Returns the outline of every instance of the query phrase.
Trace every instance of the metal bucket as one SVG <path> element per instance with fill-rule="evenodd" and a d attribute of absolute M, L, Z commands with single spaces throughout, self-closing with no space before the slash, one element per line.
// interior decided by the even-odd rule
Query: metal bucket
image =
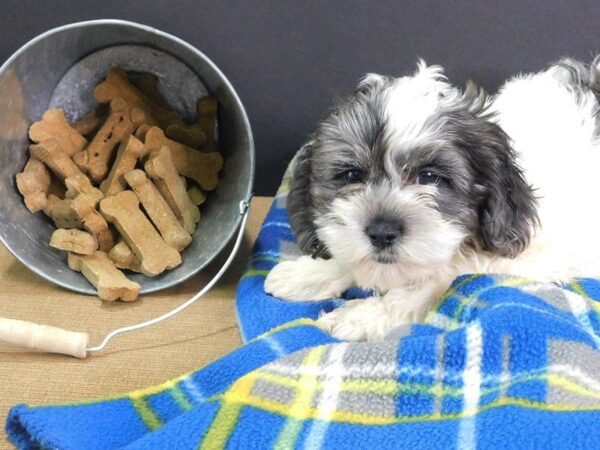
<path fill-rule="evenodd" d="M 23 264 L 42 277 L 63 287 L 86 294 L 95 294 L 95 290 L 81 275 L 67 268 L 65 253 L 50 247 L 48 243 L 55 226 L 42 212 L 32 215 L 25 207 L 21 196 L 16 188 L 15 176 L 24 166 L 28 157 L 28 127 L 50 107 L 62 107 L 69 120 L 76 120 L 93 107 L 93 89 L 112 67 L 120 66 L 128 71 L 151 72 L 159 77 L 159 87 L 172 107 L 187 121 L 194 119 L 196 98 L 208 93 L 217 98 L 219 105 L 219 149 L 225 160 L 218 188 L 209 194 L 191 244 L 182 254 L 183 263 L 175 269 L 153 278 L 137 274 L 127 275 L 142 285 L 142 293 L 158 291 L 180 283 L 201 270 L 217 256 L 236 232 L 241 220 L 239 201 L 250 198 L 254 174 L 254 147 L 251 129 L 245 110 L 233 87 L 212 61 L 192 46 L 173 36 L 143 25 L 117 20 L 98 20 L 68 25 L 51 30 L 37 37 L 22 47 L 0 67 L 0 240 Z"/>

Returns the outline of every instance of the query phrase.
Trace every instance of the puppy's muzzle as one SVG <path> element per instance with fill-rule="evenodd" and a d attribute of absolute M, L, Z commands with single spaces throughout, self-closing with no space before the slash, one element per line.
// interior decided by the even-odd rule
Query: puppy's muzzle
<path fill-rule="evenodd" d="M 374 219 L 365 229 L 365 234 L 368 236 L 371 243 L 374 247 L 383 250 L 392 246 L 403 231 L 403 227 L 401 223 L 392 219 L 378 217 Z"/>

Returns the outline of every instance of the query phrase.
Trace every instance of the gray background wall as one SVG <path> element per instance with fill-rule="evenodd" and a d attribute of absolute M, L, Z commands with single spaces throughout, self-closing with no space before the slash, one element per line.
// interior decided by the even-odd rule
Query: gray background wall
<path fill-rule="evenodd" d="M 541 0 L 529 1 L 507 0 L 452 1 L 438 0 L 399 1 L 386 0 L 376 1 L 252 1 L 248 0 L 172 1 L 92 1 L 62 0 L 34 1 L 0 0 L 0 60 L 4 60 L 21 45 L 47 29 L 72 22 L 100 18 L 118 18 L 140 22 L 179 36 L 204 52 L 223 70 L 237 90 L 248 111 L 256 139 L 257 169 L 255 192 L 260 195 L 270 195 L 274 193 L 286 164 L 335 99 L 349 93 L 359 78 L 367 71 L 397 75 L 413 70 L 418 55 L 428 62 L 443 65 L 452 81 L 461 85 L 470 77 L 492 91 L 509 75 L 522 71 L 534 71 L 565 54 L 589 61 L 600 49 L 600 1 L 576 0 Z"/>

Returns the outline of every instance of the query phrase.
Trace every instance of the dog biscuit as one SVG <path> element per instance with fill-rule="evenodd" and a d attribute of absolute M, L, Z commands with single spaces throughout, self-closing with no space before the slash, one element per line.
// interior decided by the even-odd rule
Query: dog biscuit
<path fill-rule="evenodd" d="M 114 68 L 109 71 L 104 81 L 97 86 L 94 91 L 94 96 L 99 103 L 109 103 L 116 99 L 121 99 L 131 107 L 137 106 L 149 114 L 151 120 L 156 120 L 154 113 L 158 110 L 170 117 L 176 116 L 176 112 L 165 110 L 160 110 L 157 105 L 153 103 L 151 99 L 143 93 L 127 79 L 127 74 L 122 68 Z"/>
<path fill-rule="evenodd" d="M 93 235 L 97 241 L 99 250 L 107 252 L 114 246 L 114 238 L 112 232 L 103 216 L 95 209 L 91 209 L 83 216 L 82 221 L 83 228 Z"/>
<path fill-rule="evenodd" d="M 30 212 L 35 213 L 47 207 L 47 197 L 51 179 L 50 175 L 44 164 L 39 160 L 35 158 L 30 158 L 22 172 L 16 175 L 16 182 L 18 190 L 22 194 L 26 206 Z"/>
<path fill-rule="evenodd" d="M 88 173 L 94 182 L 98 183 L 104 179 L 108 171 L 108 164 L 111 157 L 116 146 L 133 133 L 135 129 L 144 119 L 144 115 L 142 111 L 134 108 L 130 109 L 127 104 L 123 100 L 117 99 L 111 102 L 109 115 L 88 146 L 83 150 L 73 155 L 73 160 L 84 172 Z"/>
<path fill-rule="evenodd" d="M 181 256 L 177 251 L 167 245 L 150 222 L 139 208 L 139 201 L 135 193 L 131 191 L 123 191 L 111 197 L 103 199 L 100 203 L 100 211 L 108 221 L 114 224 L 128 245 L 141 262 L 140 269 L 146 276 L 156 276 L 165 270 L 173 268 L 181 264 Z"/>
<path fill-rule="evenodd" d="M 29 136 L 32 141 L 38 143 L 53 139 L 57 142 L 59 147 L 66 155 L 71 156 L 85 148 L 88 142 L 78 131 L 70 126 L 66 119 L 62 110 L 54 108 L 46 111 L 43 115 L 42 120 L 32 124 L 29 130 Z"/>
<path fill-rule="evenodd" d="M 127 184 L 122 175 L 134 169 L 136 164 L 139 159 L 146 155 L 146 148 L 142 142 L 132 135 L 126 140 L 122 141 L 119 147 L 115 161 L 107 178 L 100 184 L 100 188 L 106 196 L 110 196 L 125 190 Z"/>
<path fill-rule="evenodd" d="M 101 103 L 108 103 L 116 99 L 120 99 L 127 103 L 131 108 L 136 107 L 141 109 L 148 115 L 147 119 L 148 123 L 157 124 L 165 128 L 170 124 L 180 120 L 175 112 L 158 107 L 148 96 L 144 95 L 140 90 L 130 83 L 124 70 L 120 68 L 113 68 L 108 74 L 104 81 L 97 86 L 94 91 L 94 97 Z"/>
<path fill-rule="evenodd" d="M 200 212 L 197 206 L 193 204 L 188 195 L 184 185 L 178 174 L 171 158 L 171 153 L 168 147 L 162 147 L 160 150 L 153 152 L 144 167 L 147 174 L 152 179 L 179 221 L 190 235 L 195 231 L 195 225 L 200 219 Z"/>
<path fill-rule="evenodd" d="M 82 255 L 91 255 L 98 247 L 97 241 L 90 233 L 76 229 L 57 229 L 52 234 L 49 246 L 62 250 Z"/>
<path fill-rule="evenodd" d="M 180 224 L 178 220 L 166 201 L 157 188 L 147 177 L 144 171 L 137 169 L 125 174 L 125 179 L 137 196 L 151 220 L 159 231 L 166 244 L 180 252 L 191 243 L 192 238 Z"/>
<path fill-rule="evenodd" d="M 106 118 L 108 111 L 107 104 L 101 104 L 86 114 L 80 119 L 71 124 L 71 127 L 75 129 L 77 132 L 83 136 L 87 136 L 91 134 L 95 134 L 98 130 Z"/>
<path fill-rule="evenodd" d="M 205 202 L 206 198 L 205 194 L 196 186 L 192 186 L 187 192 L 192 202 L 197 206 L 201 205 Z"/>
<path fill-rule="evenodd" d="M 103 251 L 108 251 L 114 246 L 114 239 L 106 221 L 98 212 L 95 208 L 102 197 L 86 194 L 80 194 L 75 199 L 54 200 L 54 196 L 49 196 L 49 206 L 44 212 L 50 216 L 58 228 L 71 229 L 75 228 L 84 229 L 94 236 L 98 244 L 98 248 Z"/>
<path fill-rule="evenodd" d="M 223 166 L 223 157 L 217 152 L 207 153 L 201 152 L 167 138 L 161 129 L 157 127 L 153 127 L 146 133 L 145 140 L 145 144 L 149 152 L 154 152 L 159 150 L 164 146 L 168 147 L 171 152 L 171 156 L 178 173 L 187 177 L 195 181 L 203 190 L 208 191 L 214 190 L 218 183 L 218 174 Z"/>
<path fill-rule="evenodd" d="M 47 191 L 48 195 L 54 195 L 60 198 L 64 198 L 66 193 L 66 187 L 63 181 L 62 181 L 57 177 L 51 173 L 50 176 L 50 184 Z"/>
<path fill-rule="evenodd" d="M 30 155 L 35 158 L 41 161 L 63 182 L 65 178 L 80 174 L 81 174 L 81 171 L 68 155 L 62 151 L 57 141 L 51 138 L 50 140 L 44 141 L 38 144 L 30 145 Z"/>
<path fill-rule="evenodd" d="M 168 138 L 185 145 L 196 148 L 206 143 L 206 138 L 204 132 L 199 125 L 195 124 L 194 125 L 180 124 L 172 124 L 167 127 L 165 133 Z"/>
<path fill-rule="evenodd" d="M 114 265 L 105 252 L 100 251 L 96 251 L 91 255 L 77 255 L 73 253 L 69 253 L 68 264 L 71 269 L 81 272 L 90 283 L 96 287 L 99 297 L 104 300 L 110 301 L 114 301 L 119 299 L 125 301 L 134 301 L 138 296 L 141 288 L 139 284 L 127 279 L 123 273 L 118 269 Z"/>
<path fill-rule="evenodd" d="M 94 206 L 105 196 L 98 188 L 96 188 L 92 185 L 88 177 L 81 173 L 75 175 L 65 178 L 64 182 L 67 189 L 65 193 L 65 199 L 71 199 L 76 198 L 80 194 L 85 194 L 94 200 Z"/>
<path fill-rule="evenodd" d="M 204 133 L 206 139 L 205 143 L 201 146 L 200 150 L 208 153 L 217 151 L 217 124 L 218 102 L 214 97 L 209 96 L 201 98 L 197 101 L 197 112 L 196 121 Z"/>
<path fill-rule="evenodd" d="M 57 203 L 61 201 L 61 198 L 53 194 L 49 194 L 47 198 L 47 204 L 43 211 L 48 217 L 52 218 L 52 211 L 54 207 Z"/>
<path fill-rule="evenodd" d="M 131 78 L 131 82 L 136 88 L 153 102 L 157 106 L 165 110 L 171 110 L 171 108 L 163 96 L 158 87 L 159 80 L 157 76 L 148 72 L 144 72 L 136 75 Z"/>
<path fill-rule="evenodd" d="M 136 272 L 141 272 L 140 265 L 141 264 L 138 258 L 134 254 L 124 240 L 120 240 L 110 251 L 108 255 L 113 262 L 117 268 L 130 270 Z"/>
<path fill-rule="evenodd" d="M 57 228 L 69 229 L 78 228 L 82 228 L 83 224 L 82 217 L 72 208 L 74 199 L 66 199 L 62 200 L 58 199 L 55 201 L 50 202 L 52 195 L 49 199 L 49 204 L 45 211 L 53 220 Z"/>
<path fill-rule="evenodd" d="M 78 255 L 74 253 L 68 253 L 67 262 L 69 268 L 74 271 L 80 272 L 81 260 L 81 256 L 84 256 L 82 255 Z"/>
<path fill-rule="evenodd" d="M 134 134 L 137 138 L 143 141 L 145 140 L 145 137 L 147 133 L 152 127 L 152 125 L 146 124 L 141 124 L 137 129 Z"/>
<path fill-rule="evenodd" d="M 55 222 L 56 227 L 69 229 L 74 228 L 81 228 L 83 224 L 82 219 L 83 215 L 88 213 L 90 209 L 94 209 L 102 197 L 99 197 L 82 194 L 74 198 L 69 198 L 61 199 L 51 194 L 48 198 L 48 205 L 45 209 L 47 213 Z"/>
<path fill-rule="evenodd" d="M 102 103 L 107 103 L 115 99 L 123 99 L 131 108 L 136 107 L 142 110 L 146 115 L 146 122 L 153 125 L 158 125 L 163 129 L 167 129 L 173 125 L 178 125 L 182 128 L 192 127 L 192 131 L 186 134 L 190 139 L 195 137 L 198 140 L 194 142 L 194 146 L 199 146 L 205 141 L 205 137 L 201 130 L 184 123 L 175 112 L 169 109 L 164 109 L 154 103 L 151 99 L 128 81 L 125 71 L 119 68 L 116 68 L 111 70 L 104 81 L 95 88 L 94 95 L 97 100 Z"/>

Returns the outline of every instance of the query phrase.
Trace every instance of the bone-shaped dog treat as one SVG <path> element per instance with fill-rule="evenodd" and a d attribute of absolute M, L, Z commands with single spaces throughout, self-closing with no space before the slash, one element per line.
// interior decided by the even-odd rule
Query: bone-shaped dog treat
<path fill-rule="evenodd" d="M 158 87 L 159 80 L 157 76 L 150 73 L 144 72 L 132 77 L 131 82 L 136 88 L 153 102 L 157 107 L 168 111 L 172 109 L 163 96 Z"/>
<path fill-rule="evenodd" d="M 114 237 L 105 219 L 99 212 L 94 209 L 87 212 L 83 217 L 82 221 L 83 228 L 92 234 L 97 240 L 99 249 L 102 251 L 107 252 L 114 246 Z"/>
<path fill-rule="evenodd" d="M 45 210 L 55 223 L 57 228 L 71 229 L 83 227 L 83 217 L 92 211 L 101 198 L 97 198 L 85 195 L 81 195 L 73 199 L 66 198 L 62 200 L 58 199 L 54 201 L 52 196 L 49 197 L 49 205 Z"/>
<path fill-rule="evenodd" d="M 165 133 L 168 138 L 185 145 L 195 148 L 206 142 L 206 138 L 204 132 L 200 126 L 196 124 L 192 125 L 188 125 L 183 123 L 181 124 L 172 124 L 167 127 Z"/>
<path fill-rule="evenodd" d="M 70 126 L 66 119 L 62 110 L 58 109 L 49 109 L 42 115 L 42 120 L 33 124 L 29 130 L 29 136 L 31 140 L 37 143 L 43 142 L 52 139 L 56 140 L 61 150 L 69 156 L 81 151 L 87 144 L 87 140 L 76 130 Z"/>
<path fill-rule="evenodd" d="M 94 96 L 99 103 L 108 103 L 116 99 L 121 99 L 127 103 L 130 107 L 136 106 L 142 109 L 150 116 L 149 119 L 155 121 L 162 119 L 168 121 L 177 117 L 176 112 L 160 108 L 147 96 L 143 94 L 140 90 L 130 83 L 124 70 L 120 68 L 114 68 L 109 71 L 104 81 L 97 86 L 94 91 Z"/>
<path fill-rule="evenodd" d="M 104 196 L 103 192 L 92 185 L 88 177 L 81 173 L 64 179 L 67 190 L 65 193 L 65 198 L 70 199 L 76 198 L 80 194 L 88 194 L 94 201 L 96 205 Z"/>
<path fill-rule="evenodd" d="M 58 199 L 50 204 L 50 199 L 54 197 L 49 197 L 49 206 L 44 210 L 53 220 L 57 228 L 71 229 L 76 228 L 81 228 L 83 225 L 82 217 L 72 208 L 74 199 L 66 199 L 62 200 Z"/>
<path fill-rule="evenodd" d="M 152 127 L 152 125 L 146 124 L 141 124 L 137 129 L 134 134 L 137 138 L 141 140 L 145 140 L 145 137 L 147 133 Z"/>
<path fill-rule="evenodd" d="M 52 212 L 56 204 L 62 200 L 57 196 L 53 194 L 49 194 L 47 198 L 47 204 L 43 211 L 48 217 L 52 218 Z"/>
<path fill-rule="evenodd" d="M 34 158 L 30 158 L 22 172 L 16 175 L 16 182 L 18 190 L 22 194 L 26 206 L 30 212 L 34 213 L 44 209 L 47 205 L 47 195 L 51 180 L 50 175 L 44 164 L 39 160 Z"/>
<path fill-rule="evenodd" d="M 139 208 L 139 200 L 133 191 L 123 191 L 114 196 L 103 199 L 100 203 L 100 211 L 108 221 L 114 224 L 128 245 L 141 262 L 140 269 L 146 276 L 156 276 L 165 270 L 173 268 L 181 264 L 181 256 L 177 251 L 167 245 L 150 222 Z"/>
<path fill-rule="evenodd" d="M 217 152 L 217 147 L 216 143 L 217 137 L 217 124 L 218 102 L 214 97 L 202 97 L 197 102 L 197 112 L 196 121 L 204 133 L 207 141 L 201 146 L 200 150 L 207 152 Z"/>
<path fill-rule="evenodd" d="M 125 174 L 125 178 L 128 184 L 137 195 L 145 210 L 167 244 L 178 251 L 181 251 L 191 243 L 192 238 L 180 224 L 166 201 L 154 184 L 150 181 L 142 170 L 137 169 Z"/>
<path fill-rule="evenodd" d="M 111 110 L 108 117 L 86 149 L 74 155 L 73 160 L 81 169 L 89 174 L 93 181 L 97 183 L 104 179 L 108 171 L 108 163 L 116 146 L 134 132 L 135 128 L 144 120 L 144 115 L 142 111 L 134 108 L 130 109 L 127 104 L 123 100 L 117 99 L 110 104 Z"/>
<path fill-rule="evenodd" d="M 114 246 L 114 239 L 106 221 L 98 212 L 95 208 L 98 202 L 102 197 L 97 195 L 81 194 L 74 199 L 52 200 L 53 196 L 49 196 L 49 204 L 52 202 L 51 206 L 45 209 L 45 213 L 51 217 L 58 228 L 72 229 L 75 228 L 83 228 L 93 235 L 97 242 L 100 250 L 104 251 L 108 251 Z"/>
<path fill-rule="evenodd" d="M 86 114 L 79 120 L 71 124 L 71 127 L 75 129 L 78 133 L 84 136 L 91 134 L 98 130 L 105 119 L 108 112 L 107 104 L 101 104 Z"/>
<path fill-rule="evenodd" d="M 70 252 L 68 260 L 69 267 L 73 270 L 80 271 L 90 283 L 96 287 L 99 297 L 104 300 L 111 301 L 119 299 L 126 301 L 134 301 L 138 296 L 141 288 L 139 284 L 127 279 L 123 273 L 116 268 L 105 252 L 100 251 L 96 251 L 91 255 L 76 255 Z"/>
<path fill-rule="evenodd" d="M 195 225 L 200 219 L 200 213 L 198 208 L 190 199 L 187 193 L 185 186 L 179 176 L 171 158 L 171 153 L 168 147 L 162 147 L 160 150 L 153 152 L 144 167 L 147 174 L 152 179 L 179 221 L 190 235 L 195 231 Z"/>
<path fill-rule="evenodd" d="M 68 177 L 81 174 L 80 170 L 67 154 L 63 152 L 56 140 L 52 139 L 37 144 L 30 145 L 30 152 L 31 156 L 40 160 L 54 173 L 58 176 L 61 181 Z"/>
<path fill-rule="evenodd" d="M 83 255 L 91 255 L 98 247 L 97 241 L 90 233 L 76 229 L 57 229 L 52 234 L 50 242 L 50 246 L 59 249 Z"/>
<path fill-rule="evenodd" d="M 81 256 L 83 255 L 78 255 L 74 253 L 68 253 L 67 263 L 69 268 L 74 271 L 80 272 L 81 266 Z"/>
<path fill-rule="evenodd" d="M 115 161 L 107 178 L 100 185 L 100 189 L 104 192 L 106 196 L 110 196 L 125 190 L 127 184 L 122 175 L 134 169 L 138 160 L 147 154 L 146 148 L 142 142 L 134 136 L 132 134 L 128 139 L 121 142 Z"/>
<path fill-rule="evenodd" d="M 64 198 L 66 191 L 66 187 L 63 181 L 62 181 L 57 177 L 55 175 L 51 174 L 50 180 L 50 184 L 47 191 L 48 195 L 54 195 L 60 198 Z"/>
<path fill-rule="evenodd" d="M 174 111 L 161 108 L 132 84 L 128 81 L 126 73 L 121 68 L 116 68 L 111 70 L 104 81 L 95 88 L 94 95 L 97 100 L 102 103 L 106 103 L 119 98 L 123 100 L 131 107 L 137 107 L 144 111 L 147 115 L 146 122 L 152 124 L 158 124 L 161 128 L 166 129 L 173 125 L 178 125 L 183 128 L 191 127 L 184 123 Z M 192 129 L 187 135 L 188 139 L 196 138 L 197 140 L 193 142 L 194 146 L 200 146 L 205 140 L 205 136 L 200 130 L 191 125 Z"/>
<path fill-rule="evenodd" d="M 223 166 L 223 157 L 218 153 L 205 153 L 191 148 L 167 138 L 159 127 L 153 127 L 146 133 L 145 140 L 145 144 L 150 152 L 158 151 L 164 146 L 168 147 L 171 151 L 171 156 L 178 173 L 192 179 L 197 182 L 201 189 L 208 191 L 214 190 L 218 183 L 218 174 Z"/>
<path fill-rule="evenodd" d="M 124 240 L 120 240 L 110 251 L 108 256 L 119 269 L 125 269 L 130 270 L 136 272 L 141 272 L 140 265 L 142 264 L 132 251 Z"/>
<path fill-rule="evenodd" d="M 198 206 L 204 203 L 206 199 L 206 197 L 204 193 L 196 186 L 193 186 L 187 191 L 188 195 L 193 203 Z"/>

